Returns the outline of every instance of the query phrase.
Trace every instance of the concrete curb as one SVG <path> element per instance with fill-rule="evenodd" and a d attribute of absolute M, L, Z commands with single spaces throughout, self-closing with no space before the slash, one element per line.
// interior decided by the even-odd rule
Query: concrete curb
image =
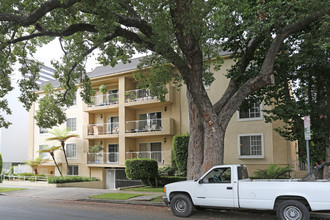
<path fill-rule="evenodd" d="M 311 212 L 311 215 L 310 216 L 314 218 L 325 219 L 330 219 L 330 213 L 315 212 Z"/>
<path fill-rule="evenodd" d="M 157 202 L 141 201 L 123 200 L 118 200 L 100 199 L 79 199 L 75 201 L 79 201 L 91 202 L 106 203 L 112 203 L 125 204 L 140 205 L 153 206 L 162 207 L 166 207 L 165 203 L 161 202 Z"/>

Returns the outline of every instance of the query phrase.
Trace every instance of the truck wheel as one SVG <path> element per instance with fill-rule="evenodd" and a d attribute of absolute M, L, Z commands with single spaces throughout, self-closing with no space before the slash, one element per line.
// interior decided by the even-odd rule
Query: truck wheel
<path fill-rule="evenodd" d="M 279 220 L 308 220 L 310 219 L 310 215 L 309 211 L 306 206 L 302 203 L 298 201 L 294 200 L 288 200 L 280 203 L 276 211 L 277 216 Z"/>
<path fill-rule="evenodd" d="M 194 206 L 191 200 L 188 195 L 182 194 L 178 194 L 174 196 L 174 198 L 170 201 L 171 207 L 171 209 L 174 215 L 181 217 L 188 217 L 192 212 L 194 208 Z"/>

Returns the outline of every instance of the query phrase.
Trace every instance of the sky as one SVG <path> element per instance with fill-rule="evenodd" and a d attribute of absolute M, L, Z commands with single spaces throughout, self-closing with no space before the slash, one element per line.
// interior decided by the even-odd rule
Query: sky
<path fill-rule="evenodd" d="M 43 46 L 44 47 L 39 48 L 34 56 L 35 59 L 42 62 L 47 66 L 53 68 L 51 64 L 51 60 L 60 60 L 60 59 L 63 54 L 63 52 L 57 39 L 54 40 L 48 44 Z M 89 72 L 93 70 L 96 66 L 101 66 L 95 58 L 97 57 L 93 56 L 87 60 L 86 69 L 87 72 Z"/>

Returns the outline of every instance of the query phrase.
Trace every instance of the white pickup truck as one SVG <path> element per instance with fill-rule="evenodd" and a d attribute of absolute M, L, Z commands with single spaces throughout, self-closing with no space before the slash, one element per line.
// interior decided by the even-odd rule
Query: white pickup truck
<path fill-rule="evenodd" d="M 330 182 L 301 182 L 297 180 L 250 180 L 247 169 L 245 165 L 220 165 L 212 168 L 199 179 L 195 180 L 178 182 L 165 185 L 164 189 L 165 193 L 163 199 L 166 204 L 170 204 L 172 212 L 177 216 L 182 217 L 188 217 L 196 207 L 230 208 L 241 209 L 272 210 L 276 211 L 278 219 L 297 220 L 306 220 L 310 218 L 310 211 L 330 210 Z"/>

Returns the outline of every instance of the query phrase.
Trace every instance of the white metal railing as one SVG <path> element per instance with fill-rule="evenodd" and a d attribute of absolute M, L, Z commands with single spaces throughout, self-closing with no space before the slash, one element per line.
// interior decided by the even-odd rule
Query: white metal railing
<path fill-rule="evenodd" d="M 298 160 L 294 160 L 293 159 L 292 164 L 294 168 L 294 170 L 305 171 L 307 170 L 307 166 L 306 162 Z"/>
<path fill-rule="evenodd" d="M 27 176 L 11 175 L 2 175 L 4 174 L 0 175 L 1 176 L 1 180 L 16 181 L 27 181 L 38 182 L 36 181 L 48 182 L 48 177 L 46 176 Z"/>
<path fill-rule="evenodd" d="M 112 123 L 94 124 L 89 124 L 88 127 L 88 135 L 96 135 L 113 134 L 118 134 L 119 132 L 119 123 L 117 122 L 112 122 Z"/>
<path fill-rule="evenodd" d="M 109 94 L 106 94 L 94 96 L 91 97 L 92 101 L 92 102 L 88 104 L 88 107 L 103 106 L 107 105 L 118 104 L 118 93 L 113 93 Z"/>
<path fill-rule="evenodd" d="M 137 89 L 135 90 L 130 90 L 125 92 L 125 102 L 132 102 L 139 101 L 150 100 L 157 99 L 157 96 L 151 96 L 150 89 Z"/>
<path fill-rule="evenodd" d="M 158 131 L 162 131 L 162 119 L 160 118 L 156 119 L 141 120 L 131 121 L 127 121 L 126 123 L 126 127 L 125 129 L 126 133 L 146 132 Z"/>
<path fill-rule="evenodd" d="M 87 156 L 87 163 L 90 164 L 117 164 L 118 162 L 118 152 L 101 152 L 97 153 L 88 153 Z"/>
<path fill-rule="evenodd" d="M 127 156 L 126 159 L 133 159 L 140 158 L 153 159 L 157 161 L 159 162 L 157 163 L 164 163 L 164 161 L 162 159 L 162 151 L 141 151 L 137 152 L 126 152 Z"/>

